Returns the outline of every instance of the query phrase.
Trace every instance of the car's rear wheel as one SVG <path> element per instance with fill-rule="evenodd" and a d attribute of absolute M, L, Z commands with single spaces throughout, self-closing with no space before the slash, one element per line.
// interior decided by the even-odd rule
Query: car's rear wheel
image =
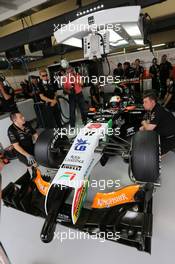
<path fill-rule="evenodd" d="M 131 147 L 131 152 L 130 165 L 132 173 L 132 177 L 137 181 L 142 182 L 149 182 L 156 183 L 159 181 L 160 171 L 160 150 L 159 137 L 155 131 L 138 131 L 133 137 Z"/>

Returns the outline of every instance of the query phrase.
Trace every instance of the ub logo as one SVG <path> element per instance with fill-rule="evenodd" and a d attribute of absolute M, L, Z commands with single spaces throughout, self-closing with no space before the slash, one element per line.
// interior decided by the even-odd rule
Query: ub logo
<path fill-rule="evenodd" d="M 78 139 L 76 144 L 75 145 L 75 150 L 78 151 L 85 151 L 87 147 L 87 145 L 88 145 L 90 144 L 86 141 L 88 140 L 84 140 L 81 138 L 79 139 Z"/>

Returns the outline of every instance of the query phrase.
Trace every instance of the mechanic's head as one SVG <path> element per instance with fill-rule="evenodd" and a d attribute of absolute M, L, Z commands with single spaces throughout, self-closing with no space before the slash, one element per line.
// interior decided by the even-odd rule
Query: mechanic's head
<path fill-rule="evenodd" d="M 168 55 L 164 54 L 161 59 L 161 62 L 164 63 L 167 61 L 167 56 Z"/>
<path fill-rule="evenodd" d="M 136 67 L 140 65 L 140 59 L 136 59 L 135 61 L 135 65 Z"/>
<path fill-rule="evenodd" d="M 23 115 L 23 114 L 18 111 L 14 111 L 16 112 L 11 112 L 10 114 L 10 118 L 12 122 L 18 126 L 23 126 L 25 123 L 25 119 Z"/>
<path fill-rule="evenodd" d="M 152 60 L 152 64 L 157 64 L 157 58 L 153 58 Z"/>
<path fill-rule="evenodd" d="M 127 69 L 130 67 L 130 62 L 126 62 L 128 61 L 124 62 L 123 66 L 125 71 Z"/>
<path fill-rule="evenodd" d="M 48 74 L 46 69 L 42 69 L 39 71 L 39 75 L 42 81 L 48 81 L 49 79 Z"/>
<path fill-rule="evenodd" d="M 75 72 L 74 68 L 71 66 L 69 66 L 66 70 L 67 74 L 68 73 L 74 74 Z"/>
<path fill-rule="evenodd" d="M 168 78 L 166 81 L 166 86 L 169 87 L 173 86 L 174 82 L 172 78 Z"/>
<path fill-rule="evenodd" d="M 147 111 L 151 111 L 155 106 L 157 102 L 157 98 L 155 92 L 153 90 L 149 90 L 145 92 L 143 96 L 143 105 L 145 110 Z"/>
<path fill-rule="evenodd" d="M 35 85 L 37 85 L 38 81 L 38 77 L 33 75 L 32 74 L 29 78 L 31 83 Z"/>
<path fill-rule="evenodd" d="M 118 63 L 118 68 L 121 69 L 122 67 L 122 63 Z"/>

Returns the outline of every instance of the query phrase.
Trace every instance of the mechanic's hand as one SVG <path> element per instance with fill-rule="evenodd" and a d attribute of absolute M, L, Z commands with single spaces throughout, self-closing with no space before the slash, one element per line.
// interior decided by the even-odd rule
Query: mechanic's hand
<path fill-rule="evenodd" d="M 36 162 L 34 156 L 30 155 L 26 157 L 28 162 L 28 165 L 31 166 L 35 164 L 36 164 Z"/>
<path fill-rule="evenodd" d="M 139 129 L 139 131 L 144 131 L 144 127 L 142 125 Z"/>
<path fill-rule="evenodd" d="M 57 100 L 55 99 L 53 99 L 50 105 L 52 107 L 56 105 L 57 104 Z"/>
<path fill-rule="evenodd" d="M 141 123 L 143 127 L 145 124 L 149 124 L 151 122 L 148 120 L 143 120 Z"/>

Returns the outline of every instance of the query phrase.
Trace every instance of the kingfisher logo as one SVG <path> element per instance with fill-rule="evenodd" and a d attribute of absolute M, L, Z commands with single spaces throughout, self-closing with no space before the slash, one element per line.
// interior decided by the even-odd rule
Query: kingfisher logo
<path fill-rule="evenodd" d="M 76 177 L 76 173 L 74 172 L 66 172 L 58 179 L 63 179 L 63 178 L 65 179 L 69 179 L 71 181 Z"/>
<path fill-rule="evenodd" d="M 87 149 L 87 145 L 91 144 L 86 141 L 88 140 L 84 140 L 81 138 L 79 139 L 77 139 L 77 141 L 75 145 L 75 150 L 78 151 L 85 151 Z"/>

